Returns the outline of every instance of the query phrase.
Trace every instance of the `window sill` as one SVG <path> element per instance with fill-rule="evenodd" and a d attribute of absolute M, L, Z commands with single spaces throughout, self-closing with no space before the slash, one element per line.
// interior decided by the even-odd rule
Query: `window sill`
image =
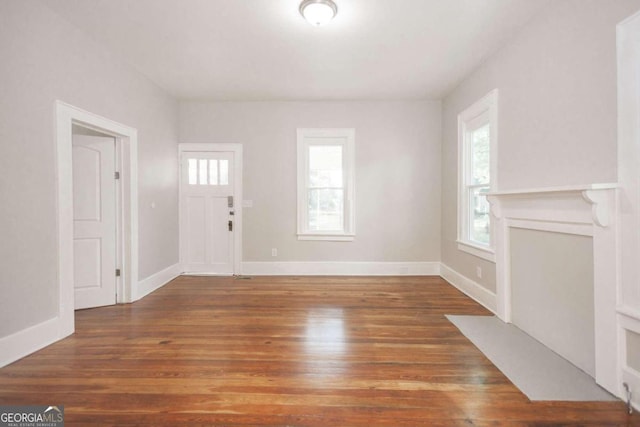
<path fill-rule="evenodd" d="M 339 241 L 341 242 L 352 241 L 355 239 L 355 235 L 349 234 L 334 234 L 336 235 L 330 234 L 298 234 L 298 240 L 302 240 L 325 241 Z"/>
<path fill-rule="evenodd" d="M 495 263 L 496 261 L 495 253 L 493 249 L 476 245 L 471 243 L 458 240 L 457 243 L 458 249 L 462 251 L 491 262 Z"/>

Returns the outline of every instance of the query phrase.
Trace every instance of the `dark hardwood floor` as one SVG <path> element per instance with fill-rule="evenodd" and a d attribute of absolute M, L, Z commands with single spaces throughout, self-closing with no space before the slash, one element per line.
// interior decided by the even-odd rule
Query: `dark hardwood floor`
<path fill-rule="evenodd" d="M 236 426 L 463 426 L 640 425 L 639 415 L 627 416 L 623 402 L 531 402 L 443 316 L 447 314 L 491 314 L 438 277 L 312 277 L 255 277 L 250 280 L 204 277 L 181 277 L 141 301 L 131 304 L 76 312 L 76 334 L 0 370 L 0 404 L 65 404 L 66 426 Z"/>

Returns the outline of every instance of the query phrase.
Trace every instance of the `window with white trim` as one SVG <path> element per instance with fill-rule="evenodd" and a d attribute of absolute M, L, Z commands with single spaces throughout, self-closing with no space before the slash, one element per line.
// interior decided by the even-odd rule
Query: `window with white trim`
<path fill-rule="evenodd" d="M 492 237 L 492 228 L 490 208 L 486 195 L 495 188 L 497 144 L 497 107 L 498 91 L 494 90 L 461 113 L 458 117 L 459 192 L 458 213 L 458 248 L 462 250 L 491 261 L 495 260 Z"/>
<path fill-rule="evenodd" d="M 354 129 L 297 129 L 298 210 L 298 239 L 303 240 L 325 240 L 348 241 L 353 240 L 355 234 L 354 213 Z"/>

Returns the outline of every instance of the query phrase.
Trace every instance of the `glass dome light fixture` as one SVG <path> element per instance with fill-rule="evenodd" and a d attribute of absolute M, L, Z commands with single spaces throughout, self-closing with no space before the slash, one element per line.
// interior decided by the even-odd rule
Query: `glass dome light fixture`
<path fill-rule="evenodd" d="M 310 23 L 315 26 L 321 26 L 331 21 L 337 15 L 337 4 L 332 0 L 303 0 L 299 8 L 300 14 Z"/>

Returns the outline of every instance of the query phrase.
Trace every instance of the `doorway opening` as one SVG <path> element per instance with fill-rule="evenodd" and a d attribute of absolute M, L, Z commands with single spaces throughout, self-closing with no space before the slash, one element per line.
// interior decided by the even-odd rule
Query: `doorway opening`
<path fill-rule="evenodd" d="M 115 201 L 114 206 L 115 210 L 116 234 L 115 262 L 120 272 L 115 288 L 117 297 L 115 303 L 130 303 L 136 291 L 138 259 L 137 222 L 138 213 L 137 190 L 137 133 L 135 129 L 61 102 L 56 101 L 56 112 L 57 175 L 59 274 L 58 278 L 59 294 L 59 316 L 61 337 L 74 332 L 74 309 L 76 308 L 74 278 L 76 273 L 74 254 L 74 164 L 73 154 L 74 128 L 77 134 L 84 133 L 86 137 L 111 138 L 114 144 L 113 158 L 118 160 L 113 164 L 119 174 L 119 184 L 114 194 Z"/>

